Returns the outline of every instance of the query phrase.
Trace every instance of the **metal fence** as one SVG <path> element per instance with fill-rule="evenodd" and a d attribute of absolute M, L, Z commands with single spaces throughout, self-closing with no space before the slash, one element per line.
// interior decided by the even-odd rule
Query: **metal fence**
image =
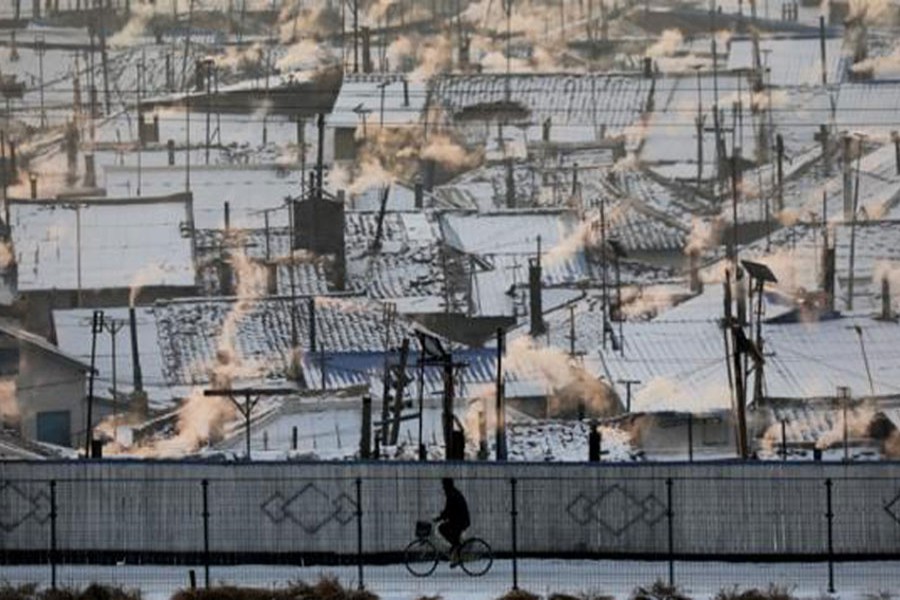
<path fill-rule="evenodd" d="M 660 580 L 692 590 L 714 591 L 735 584 L 762 586 L 775 583 L 821 592 L 844 590 L 875 592 L 900 588 L 900 464 L 846 465 L 837 464 L 549 465 L 466 463 L 371 464 L 363 463 L 299 463 L 224 465 L 165 463 L 98 462 L 94 463 L 11 463 L 0 466 L 0 580 L 64 586 L 99 581 L 165 594 L 188 585 L 191 570 L 200 586 L 227 582 L 271 586 L 332 573 L 348 586 L 425 595 L 470 589 L 487 595 L 516 587 L 542 592 L 623 592 Z M 469 504 L 473 522 L 467 534 L 485 539 L 492 548 L 496 559 L 489 574 L 474 580 L 441 564 L 430 579 L 414 578 L 404 567 L 404 547 L 414 539 L 415 521 L 432 519 L 443 507 L 442 477 L 452 477 Z"/>

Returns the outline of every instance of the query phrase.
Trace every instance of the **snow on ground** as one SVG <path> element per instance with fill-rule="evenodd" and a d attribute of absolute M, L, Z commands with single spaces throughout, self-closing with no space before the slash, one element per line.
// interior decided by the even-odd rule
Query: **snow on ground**
<path fill-rule="evenodd" d="M 894 591 L 900 584 L 900 571 L 896 562 L 837 563 L 834 568 L 835 594 L 828 594 L 828 568 L 826 563 L 746 564 L 719 562 L 676 562 L 674 566 L 675 583 L 690 597 L 700 599 L 713 598 L 721 590 L 736 586 L 766 588 L 771 584 L 781 585 L 800 598 L 870 598 L 882 592 Z M 636 586 L 646 586 L 668 577 L 668 564 L 664 562 L 587 560 L 529 560 L 518 560 L 518 583 L 520 589 L 547 596 L 555 592 L 575 594 L 610 595 L 616 598 L 628 598 Z M 513 587 L 512 561 L 495 560 L 490 572 L 479 578 L 470 577 L 441 563 L 429 578 L 412 577 L 402 565 L 365 566 L 363 576 L 366 589 L 375 593 L 383 600 L 411 600 L 425 596 L 439 596 L 445 600 L 496 598 Z M 188 587 L 188 571 L 195 568 L 199 586 L 204 582 L 203 566 L 63 566 L 58 569 L 58 585 L 83 587 L 94 581 L 140 589 L 147 600 L 167 600 L 175 590 Z M 209 570 L 212 585 L 229 584 L 267 588 L 283 587 L 292 581 L 315 581 L 323 575 L 335 575 L 343 585 L 354 588 L 358 585 L 357 566 L 282 566 L 241 565 L 237 566 L 214 566 Z M 47 564 L 4 567 L 2 578 L 12 584 L 35 582 L 48 586 L 50 582 L 50 568 Z"/>

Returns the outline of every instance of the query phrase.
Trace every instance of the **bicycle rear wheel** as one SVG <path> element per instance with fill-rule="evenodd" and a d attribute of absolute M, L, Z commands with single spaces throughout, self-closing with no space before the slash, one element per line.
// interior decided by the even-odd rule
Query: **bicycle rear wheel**
<path fill-rule="evenodd" d="M 427 577 L 434 571 L 438 563 L 438 552 L 434 544 L 427 539 L 416 539 L 407 546 L 404 552 L 405 565 L 408 571 L 413 575 L 417 577 Z"/>
<path fill-rule="evenodd" d="M 479 538 L 470 538 L 463 543 L 459 551 L 460 566 L 468 575 L 477 577 L 486 574 L 491 567 L 493 562 L 493 555 L 490 546 L 483 540 Z"/>

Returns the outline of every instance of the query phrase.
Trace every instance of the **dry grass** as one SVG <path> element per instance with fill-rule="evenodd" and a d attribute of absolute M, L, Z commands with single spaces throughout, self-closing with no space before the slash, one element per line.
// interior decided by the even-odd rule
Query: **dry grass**
<path fill-rule="evenodd" d="M 715 600 L 797 600 L 789 588 L 772 584 L 767 589 L 763 590 L 752 588 L 741 590 L 736 586 L 721 590 L 716 595 Z"/>
<path fill-rule="evenodd" d="M 631 600 L 692 600 L 682 592 L 677 586 L 666 583 L 660 580 L 658 580 L 649 587 L 638 587 L 632 593 Z"/>
<path fill-rule="evenodd" d="M 540 600 L 540 596 L 538 596 L 530 592 L 523 590 L 511 590 L 496 600 Z"/>
<path fill-rule="evenodd" d="M 273 589 L 247 588 L 231 586 L 214 587 L 208 590 L 204 589 L 181 590 L 173 596 L 171 600 L 379 600 L 376 595 L 368 591 L 350 590 L 343 587 L 336 578 L 324 577 L 313 585 L 302 582 L 291 582 L 287 588 Z"/>

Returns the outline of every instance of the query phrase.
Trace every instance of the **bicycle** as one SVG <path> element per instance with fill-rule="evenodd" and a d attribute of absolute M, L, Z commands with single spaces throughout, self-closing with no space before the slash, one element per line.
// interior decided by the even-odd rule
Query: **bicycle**
<path fill-rule="evenodd" d="M 416 525 L 416 539 L 409 543 L 405 549 L 404 554 L 405 566 L 412 575 L 418 577 L 427 577 L 433 573 L 442 558 L 450 558 L 447 552 L 438 549 L 433 533 L 432 522 L 418 521 Z M 491 568 L 493 561 L 493 555 L 490 545 L 481 538 L 471 537 L 462 541 L 458 550 L 458 563 L 462 570 L 470 576 L 476 577 L 484 575 Z"/>

